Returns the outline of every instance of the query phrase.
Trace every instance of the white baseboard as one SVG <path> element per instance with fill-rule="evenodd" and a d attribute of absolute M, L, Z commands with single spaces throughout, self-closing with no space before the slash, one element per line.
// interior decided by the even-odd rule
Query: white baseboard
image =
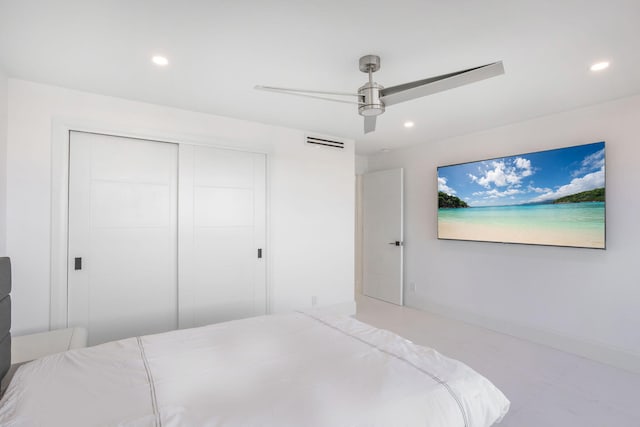
<path fill-rule="evenodd" d="M 602 344 L 574 338 L 551 331 L 538 329 L 512 322 L 508 322 L 450 307 L 432 303 L 417 295 L 413 295 L 413 301 L 419 304 L 407 304 L 408 307 L 431 312 L 439 315 L 479 326 L 502 333 L 551 347 L 569 353 L 636 373 L 640 373 L 640 354 L 631 353 L 624 350 L 610 347 Z"/>

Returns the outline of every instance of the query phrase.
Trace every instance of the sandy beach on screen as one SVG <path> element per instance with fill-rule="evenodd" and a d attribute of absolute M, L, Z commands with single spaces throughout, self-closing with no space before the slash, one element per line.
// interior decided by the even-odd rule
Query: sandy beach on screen
<path fill-rule="evenodd" d="M 598 248 L 604 248 L 604 230 L 558 230 L 543 228 L 528 228 L 510 227 L 498 225 L 482 225 L 459 222 L 451 222 L 439 221 L 438 226 L 438 239 L 456 239 L 511 243 L 517 243 L 551 245 Z"/>

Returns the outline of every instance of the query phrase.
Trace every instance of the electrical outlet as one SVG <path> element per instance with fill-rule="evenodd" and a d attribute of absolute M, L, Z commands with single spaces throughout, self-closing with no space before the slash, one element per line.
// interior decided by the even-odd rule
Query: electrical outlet
<path fill-rule="evenodd" d="M 314 307 L 318 305 L 318 297 L 316 296 L 312 296 L 311 299 L 311 306 Z"/>
<path fill-rule="evenodd" d="M 410 291 L 411 291 L 415 293 L 416 291 L 416 286 L 415 282 L 410 282 L 409 287 Z"/>

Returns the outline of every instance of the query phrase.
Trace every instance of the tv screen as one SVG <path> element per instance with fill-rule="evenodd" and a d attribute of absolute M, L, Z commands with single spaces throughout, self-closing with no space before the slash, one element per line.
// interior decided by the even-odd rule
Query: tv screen
<path fill-rule="evenodd" d="M 445 166 L 437 167 L 438 191 L 438 239 L 447 239 L 592 248 L 605 249 L 605 142 L 598 142 L 589 144 Z"/>

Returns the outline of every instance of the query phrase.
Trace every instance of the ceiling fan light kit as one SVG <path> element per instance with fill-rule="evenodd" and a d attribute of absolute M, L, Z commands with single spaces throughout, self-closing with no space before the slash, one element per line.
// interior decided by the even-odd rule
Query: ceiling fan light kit
<path fill-rule="evenodd" d="M 368 74 L 368 82 L 359 88 L 357 94 L 342 92 L 330 92 L 314 90 L 296 89 L 267 86 L 255 86 L 256 89 L 345 103 L 358 104 L 358 113 L 364 117 L 364 132 L 368 133 L 375 130 L 377 116 L 385 112 L 385 107 L 479 81 L 503 74 L 505 70 L 501 61 L 481 66 L 411 82 L 387 88 L 373 81 L 373 73 L 380 69 L 380 57 L 375 55 L 365 55 L 359 59 L 359 70 Z M 356 97 L 356 100 L 340 99 L 335 97 Z"/>

